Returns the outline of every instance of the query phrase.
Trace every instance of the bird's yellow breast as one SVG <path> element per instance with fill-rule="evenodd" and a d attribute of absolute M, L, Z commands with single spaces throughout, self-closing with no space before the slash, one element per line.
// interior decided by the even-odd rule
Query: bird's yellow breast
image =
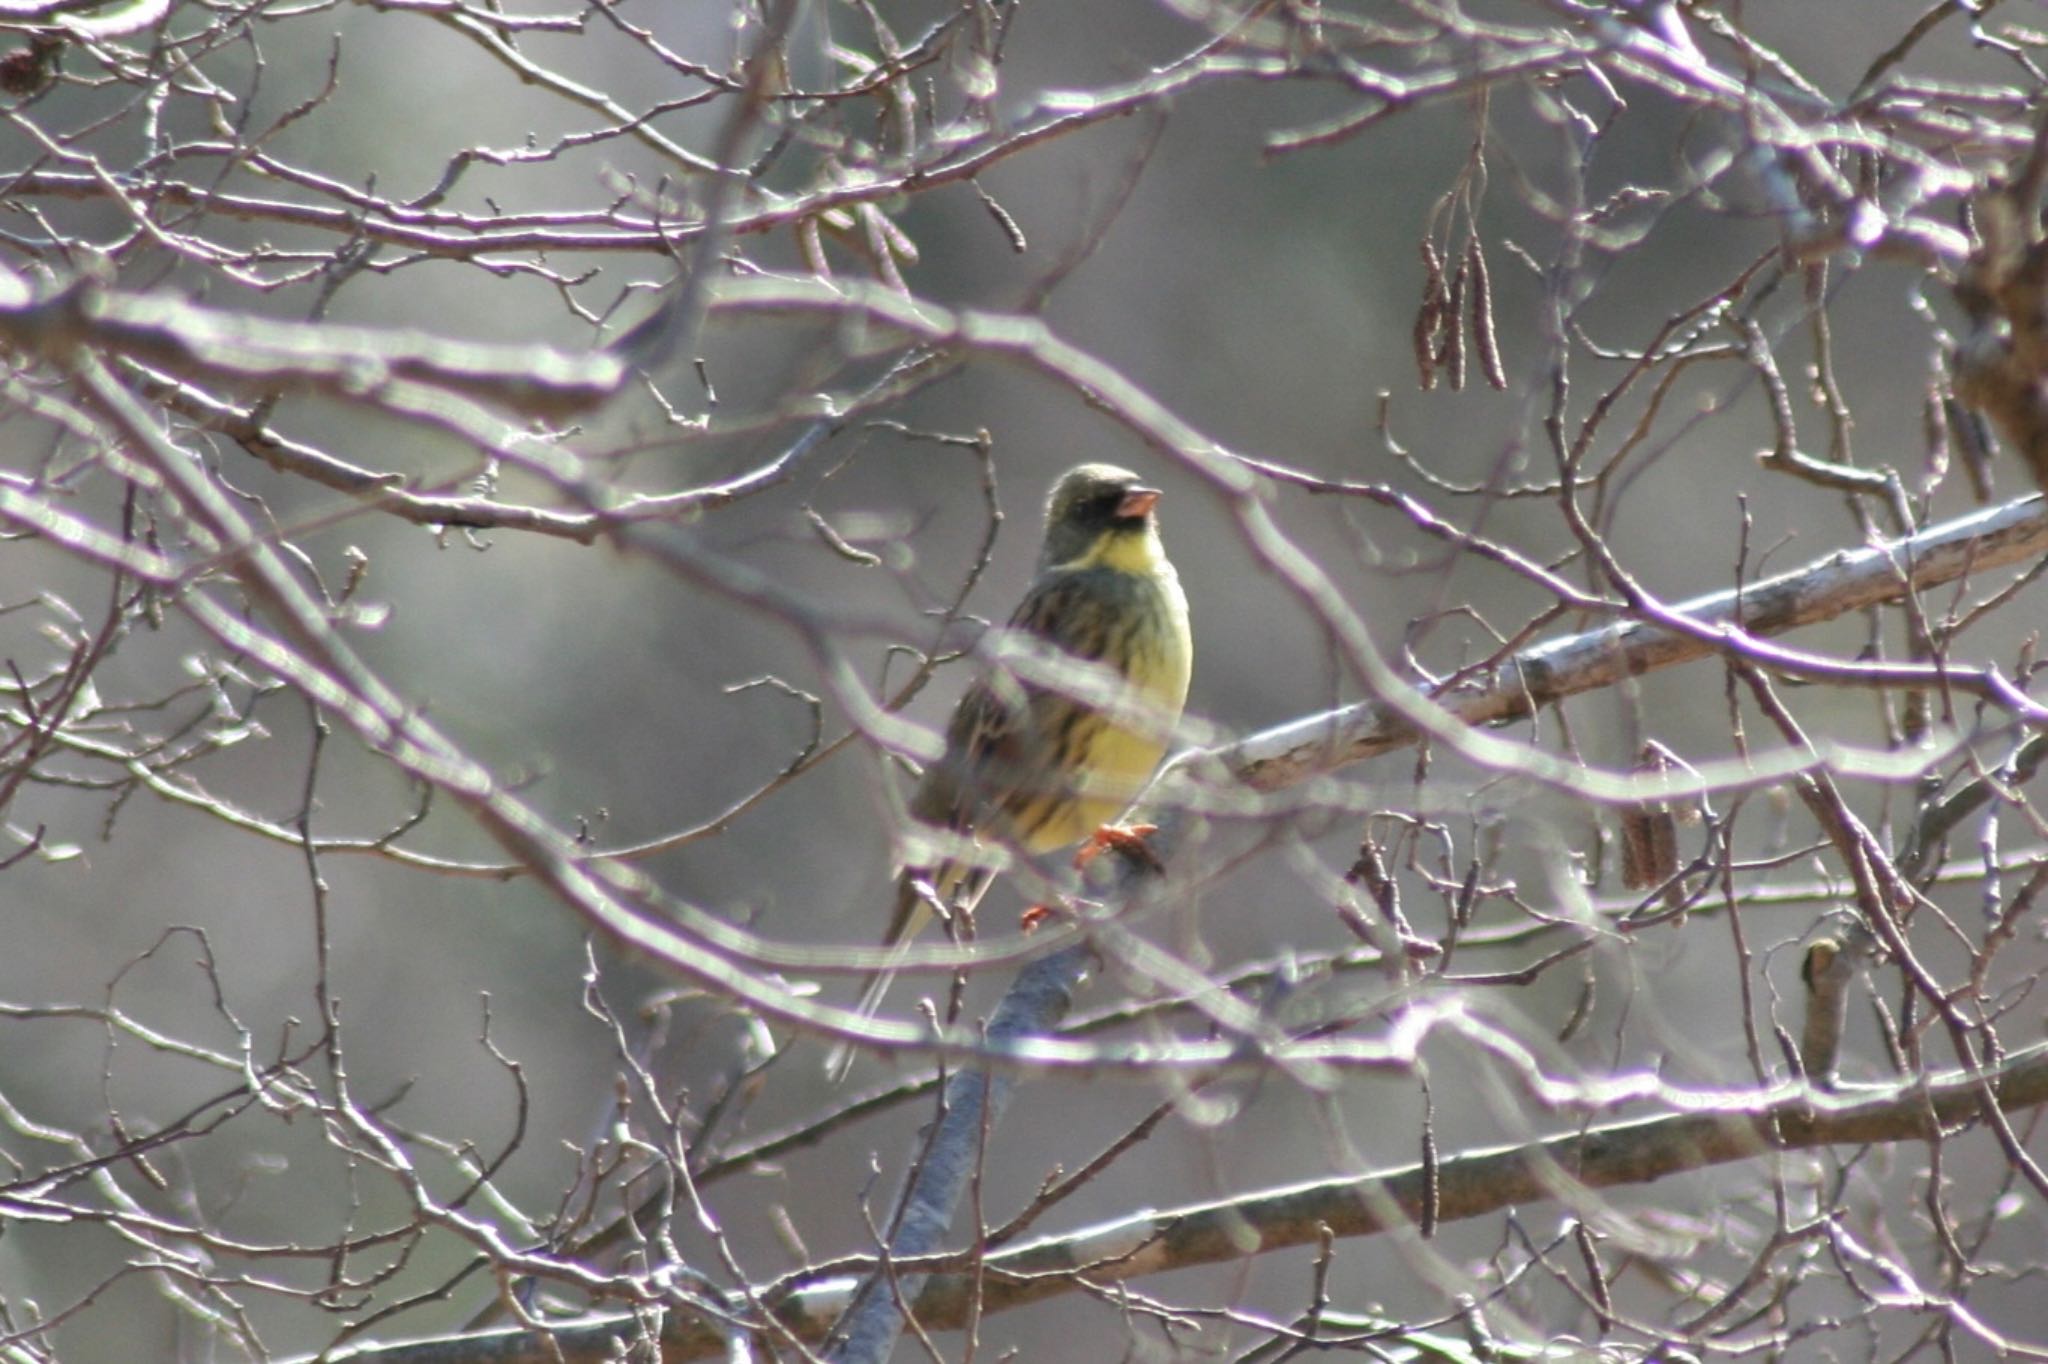
<path fill-rule="evenodd" d="M 1165 558 L 1156 531 L 1105 536 L 1084 555 L 1061 568 L 1078 571 L 1107 569 L 1130 577 L 1121 587 L 1142 601 L 1127 601 L 1120 615 L 1144 623 L 1123 649 L 1106 651 L 1119 662 L 1127 684 L 1116 710 L 1132 720 L 1124 724 L 1098 712 L 1081 720 L 1070 751 L 1069 785 L 1061 800 L 1032 799 L 1012 825 L 1028 851 L 1042 852 L 1079 842 L 1122 815 L 1150 779 L 1166 751 L 1185 704 L 1191 678 L 1192 647 L 1187 605 L 1174 568 Z"/>
<path fill-rule="evenodd" d="M 1103 721 L 1083 744 L 1086 754 L 1076 785 L 1075 798 L 1046 813 L 1042 821 L 1032 828 L 1026 841 L 1027 851 L 1042 852 L 1078 843 L 1119 818 L 1148 781 L 1165 752 L 1165 742 Z"/>

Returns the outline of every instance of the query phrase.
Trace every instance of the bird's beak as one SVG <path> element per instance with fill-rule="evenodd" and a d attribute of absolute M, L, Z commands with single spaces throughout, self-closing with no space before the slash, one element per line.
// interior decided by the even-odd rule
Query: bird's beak
<path fill-rule="evenodd" d="M 1162 495 L 1161 490 L 1147 487 L 1131 487 L 1124 495 L 1117 507 L 1115 515 L 1120 520 L 1140 519 L 1150 514 Z"/>

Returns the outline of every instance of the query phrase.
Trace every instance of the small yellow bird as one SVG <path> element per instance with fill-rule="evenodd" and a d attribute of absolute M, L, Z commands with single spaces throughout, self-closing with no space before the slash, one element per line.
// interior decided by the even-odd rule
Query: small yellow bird
<path fill-rule="evenodd" d="M 1008 651 L 1017 663 L 992 669 L 965 692 L 949 722 L 943 757 L 926 769 L 909 803 L 910 814 L 920 822 L 1034 856 L 1080 842 L 1119 817 L 1148 782 L 1172 738 L 1191 682 L 1192 642 L 1186 598 L 1161 542 L 1154 508 L 1162 495 L 1122 468 L 1087 463 L 1059 478 L 1048 499 L 1043 547 L 1034 579 L 1007 627 L 1015 642 L 1037 647 Z M 883 947 L 907 943 L 931 920 L 936 904 L 972 911 L 993 873 L 973 860 L 942 860 L 935 865 L 904 868 Z M 868 982 L 858 1007 L 863 1017 L 872 1016 L 894 973 L 883 971 Z M 827 1063 L 836 1079 L 850 1063 L 851 1048 L 841 1046 Z M 1061 654 L 1083 666 L 1061 667 Z"/>

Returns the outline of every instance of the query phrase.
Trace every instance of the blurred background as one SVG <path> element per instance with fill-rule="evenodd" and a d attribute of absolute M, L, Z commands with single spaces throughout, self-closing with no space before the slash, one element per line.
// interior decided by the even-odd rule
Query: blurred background
<path fill-rule="evenodd" d="M 1275 74 L 1197 82 L 997 158 L 979 175 L 883 202 L 919 298 L 1000 313 L 1030 308 L 1056 267 L 1044 322 L 1223 447 L 1328 480 L 1392 485 L 1448 519 L 1604 591 L 1550 495 L 1557 392 L 1582 422 L 1660 329 L 1772 257 L 1788 234 L 1769 176 L 1747 172 L 1740 122 L 1610 72 L 1398 107 L 1357 134 L 1291 152 L 1272 141 L 1366 108 L 1357 84 Z M 584 350 L 646 314 L 678 266 L 645 244 L 444 250 L 361 237 L 354 269 L 330 263 L 348 240 L 330 221 L 237 207 L 234 198 L 402 221 L 442 209 L 604 233 L 660 196 L 677 223 L 702 179 L 633 135 L 585 139 L 707 86 L 650 57 L 649 41 L 717 72 L 761 27 L 746 3 L 559 5 L 578 31 L 519 31 L 494 49 L 459 8 L 308 4 L 245 22 L 195 5 L 159 29 L 71 40 L 50 89 L 14 98 L 5 254 L 17 271 L 100 269 L 124 290 L 166 289 L 217 309 Z M 412 704 L 550 820 L 601 848 L 638 844 L 713 820 L 844 726 L 789 691 L 821 688 L 815 651 L 787 622 L 597 540 L 409 524 L 172 422 L 171 429 L 330 585 L 361 556 L 347 642 Z M 1721 797 L 1746 907 L 1720 898 L 1638 935 L 1599 917 L 1638 900 L 1617 869 L 1612 814 L 1514 775 L 1411 749 L 1347 770 L 1202 891 L 1191 916 L 1143 927 L 1218 969 L 1252 959 L 1320 958 L 1359 944 L 1332 908 L 1369 809 L 1427 825 L 1399 874 L 1423 937 L 1444 934 L 1450 885 L 1477 859 L 1486 893 L 1474 924 L 1528 935 L 1463 950 L 1459 973 L 1517 972 L 1571 941 L 1583 950 L 1522 980 L 1446 987 L 1527 1033 L 1548 1062 L 1680 1085 L 1758 1085 L 1785 1073 L 1770 1028 L 1797 1029 L 1799 948 L 1830 904 L 1771 887 L 1847 884 L 1782 790 Z M 986 434 L 1002 518 L 966 610 L 1000 621 L 1029 580 L 1043 496 L 1062 469 L 1107 460 L 1163 488 L 1166 542 L 1192 601 L 1197 658 L 1186 737 L 1219 743 L 1365 695 L 1323 622 L 1242 536 L 1232 499 L 1071 390 L 998 355 L 857 420 L 797 462 L 786 482 L 687 520 L 691 541 L 854 623 L 846 643 L 879 696 L 933 637 L 990 530 L 973 449 L 904 433 Z M 0 878 L 0 1089 L 24 1174 L 58 1158 L 37 1126 L 83 1132 L 104 1150 L 234 1085 L 90 1018 L 18 1010 L 108 1003 L 163 1034 L 262 1061 L 316 1035 L 317 945 L 306 857 L 188 801 L 119 784 L 117 765 L 53 755 L 6 811 L 48 845 Z M 505 1202 L 543 1217 L 616 1117 L 617 1057 L 596 988 L 687 1112 L 717 1090 L 760 1036 L 727 1006 L 602 943 L 531 878 L 447 875 L 366 852 L 322 857 L 327 974 L 355 1101 L 404 1131 L 490 1157 Z M 1601 529 L 1621 566 L 1667 601 L 1751 581 L 1865 542 L 1867 520 L 1838 492 L 1759 467 L 1773 442 L 1758 373 L 1736 354 L 1660 368 L 1631 391 L 1590 452 Z M 1570 1127 L 1502 1084 L 1472 1046 L 1432 1043 L 1417 1074 L 1352 1076 L 1316 1094 L 1279 1076 L 1220 1086 L 1033 1229 L 1417 1160 L 1426 1101 L 1443 1156 Z M 1932 1178 L 1919 1148 L 1696 1172 L 1611 1196 L 1444 1226 L 1426 1251 L 1393 1239 L 1340 1243 L 1327 1285 L 1345 1308 L 1422 1323 L 1589 1216 L 1641 1263 L 1739 1263 L 1771 1230 L 1770 1181 L 1837 1181 L 1845 1205 L 1871 1216 Z M 1980 498 L 1954 469 L 1932 480 L 1926 414 L 1940 327 L 1956 324 L 1924 261 L 1843 254 L 1730 292 L 1788 384 L 1814 454 L 1897 470 L 1931 523 Z M 180 780 L 287 830 L 306 804 L 323 838 L 377 840 L 423 807 L 422 795 L 342 729 L 317 747 L 309 705 L 244 664 L 243 683 L 172 601 L 135 620 L 94 674 L 106 700 L 159 697 L 191 680 L 162 713 L 102 715 L 110 737 L 189 726 Z M 772 461 L 810 428 L 820 394 L 859 393 L 897 354 L 826 318 L 730 315 L 641 387 L 560 437 L 617 496 L 735 479 Z M 673 896 L 789 944 L 871 944 L 887 914 L 891 829 L 882 797 L 904 774 L 872 745 L 851 744 L 729 825 L 642 868 Z M 1269 510 L 1369 623 L 1380 649 L 1439 678 L 1487 656 L 1555 603 L 1529 583 L 1426 538 L 1397 511 L 1266 484 Z M 217 1132 L 154 1155 L 149 1194 L 249 1243 L 313 1242 L 403 1219 L 403 1190 L 335 1152 L 320 1124 L 233 1105 Z M 1005 28 L 985 118 L 1024 129 L 1214 45 L 1283 56 L 1260 42 L 1291 7 L 1047 1 L 975 9 Z M 754 1282 L 866 1247 L 929 1102 L 895 1108 L 704 1191 Z M 0 1235 L 0 1272 L 17 1330 L 44 1312 L 65 1358 L 216 1357 L 150 1275 L 117 1273 L 136 1254 L 87 1226 L 16 1222 Z M 1715 66 L 1845 99 L 1927 8 L 1921 1 L 1683 7 L 1683 23 Z M 1502 732 L 1611 770 L 1646 740 L 1703 766 L 1732 755 L 1731 712 L 1756 720 L 1720 666 L 1692 664 L 1581 700 Z M 1079 1166 L 1162 1099 L 1153 1083 L 1049 1077 L 1028 1084 L 994 1140 L 982 1195 L 991 1223 Z M 556 504 L 541 480 L 430 424 L 292 395 L 271 421 L 311 447 L 451 493 Z M 1026 1359 L 1233 1356 L 1258 1335 L 1221 1318 L 1180 1341 L 1071 1296 L 981 1322 L 979 1350 Z M 1419 383 L 1415 338 L 1433 239 L 1453 257 L 1475 226 L 1486 252 L 1503 387 Z M 105 575 L 47 540 L 1 543 L 0 650 L 26 671 L 91 629 Z M 1160 1300 L 1284 1317 L 1305 1309 L 1313 1251 L 1142 1282 Z M 784 204 L 886 145 L 888 109 L 850 104 L 822 139 L 772 166 L 743 202 Z M 1362 5 L 1344 14 L 1344 43 L 1388 33 L 1389 61 L 1419 80 L 1481 48 L 1433 7 Z M 830 1102 L 820 1046 L 774 1030 L 788 1051 L 727 1121 L 725 1140 L 769 1132 Z M 787 78 L 797 90 L 852 78 L 833 45 L 877 56 L 866 6 L 802 4 Z M 473 1251 L 451 1235 L 363 1249 L 361 1315 L 448 1277 Z M 1904 64 L 1915 80 L 2014 84 L 2019 67 L 1961 22 L 1930 26 Z M 85 442 L 28 400 L 37 381 L 18 375 L 6 424 L 6 469 L 23 479 L 86 460 Z M 1809 732 L 1879 752 L 1895 744 L 1884 696 L 1789 688 Z M 317 1350 L 340 1316 L 285 1293 L 247 1293 L 247 1325 L 269 1353 Z M 1418 988 L 1373 970 L 1314 977 L 1301 1007 L 1367 1021 Z M 495 864 L 504 855 L 444 798 L 397 842 L 438 859 Z M 1498 1330 L 1583 1331 L 1582 1307 L 1553 1285 L 1501 1292 Z M 1951 646 L 1960 659 L 2007 663 L 2040 618 L 2036 592 Z M 1843 658 L 1902 646 L 1897 616 L 1857 615 L 1792 641 Z M 375 1333 L 424 1336 L 471 1320 L 494 1288 L 483 1275 Z M 108 166 L 140 187 L 170 164 L 194 198 L 119 198 L 52 187 Z M 800 234 L 738 235 L 740 272 L 810 274 Z M 957 54 L 921 71 L 917 118 L 958 115 L 971 84 Z M 646 127 L 711 155 L 729 100 L 660 112 Z M 105 525 L 118 518 L 125 484 L 94 459 L 65 504 Z M 2016 1337 L 2048 1332 L 2025 1288 L 1983 1289 L 1978 1306 Z M 1629 1311 L 1661 1318 L 1686 1297 L 1661 1270 L 1616 1279 Z M 1859 786 L 1855 808 L 1880 829 L 1911 817 L 1909 781 Z M 968 669 L 949 666 L 909 706 L 940 727 Z M 1842 1062 L 1846 1076 L 1887 1070 L 1860 1008 Z M 2042 1242 L 2040 1206 L 1986 1229 L 1995 1249 Z M 1570 25 L 1574 7 L 1502 3 L 1485 22 Z M 1990 1199 L 1997 1163 L 1944 1169 L 1957 1200 Z M 906 46 L 953 9 L 885 6 Z M 121 61 L 174 72 L 157 115 Z M 857 227 L 829 239 L 834 268 L 866 279 Z M 1919 1327 L 1874 1321 L 1855 1348 L 1902 1347 Z M 1936 932 L 1928 959 L 1966 971 L 1968 944 Z M 2023 934 L 1999 969 L 2038 969 L 2039 935 Z M 1021 898 L 999 886 L 983 911 L 1007 933 Z M 1110 975 L 1078 1003 L 1110 1007 L 1132 983 Z M 1531 640 L 1606 622 L 1558 611 Z M 871 557 L 860 563 L 825 542 L 809 513 Z M 1980 923 L 1976 886 L 1954 892 L 1958 917 Z"/>

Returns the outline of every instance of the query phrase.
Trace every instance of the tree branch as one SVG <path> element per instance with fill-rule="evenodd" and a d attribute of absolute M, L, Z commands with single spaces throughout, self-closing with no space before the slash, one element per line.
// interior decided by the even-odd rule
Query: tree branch
<path fill-rule="evenodd" d="M 913 1306 L 925 1329 L 959 1329 L 976 1308 L 985 1314 L 1145 1276 L 1316 1243 L 1322 1227 L 1340 1238 L 1371 1236 L 1418 1223 L 1431 1174 L 1438 1221 L 1470 1219 L 1511 1206 L 1547 1202 L 1567 1192 L 1651 1183 L 1667 1176 L 1782 1152 L 1909 1141 L 1955 1140 L 1958 1128 L 1982 1116 L 1987 1091 L 2007 1114 L 2048 1104 L 2048 1044 L 2041 1043 L 1983 1074 L 1945 1073 L 1929 1081 L 1910 1079 L 1855 1098 L 1828 1095 L 1800 1085 L 1745 1092 L 1666 1093 L 1692 1110 L 1455 1156 L 1427 1168 L 1414 1165 L 1269 1189 L 1218 1201 L 1120 1219 L 987 1255 L 976 1274 L 958 1271 L 959 1255 L 896 1264 L 899 1274 L 930 1273 Z M 338 1364 L 426 1364 L 487 1358 L 502 1364 L 584 1363 L 616 1358 L 607 1351 L 638 1333 L 637 1319 L 614 1315 L 566 1324 L 545 1334 L 513 1330 L 346 1350 L 326 1357 Z M 774 1304 L 782 1326 L 805 1340 L 819 1340 L 849 1288 L 843 1279 L 793 1292 Z M 662 1335 L 664 1362 L 715 1357 L 728 1345 L 723 1333 L 677 1315 Z"/>

